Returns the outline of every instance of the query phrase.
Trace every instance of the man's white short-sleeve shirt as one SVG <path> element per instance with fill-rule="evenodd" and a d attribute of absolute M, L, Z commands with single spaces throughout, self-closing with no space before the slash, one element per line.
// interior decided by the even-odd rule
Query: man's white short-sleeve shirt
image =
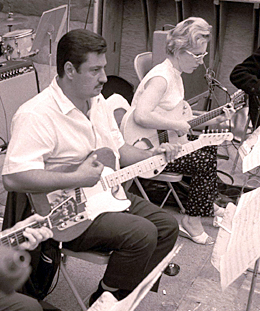
<path fill-rule="evenodd" d="M 74 105 L 64 94 L 58 85 L 55 77 L 49 87 L 21 106 L 13 117 L 12 126 L 12 135 L 8 148 L 2 174 L 5 175 L 34 169 L 61 170 L 72 165 L 79 165 L 92 151 L 101 147 L 108 147 L 112 149 L 119 160 L 118 149 L 124 144 L 124 140 L 118 128 L 115 120 L 111 120 L 111 116 L 107 113 L 106 101 L 101 94 L 91 100 L 91 108 L 89 118 L 80 111 Z"/>

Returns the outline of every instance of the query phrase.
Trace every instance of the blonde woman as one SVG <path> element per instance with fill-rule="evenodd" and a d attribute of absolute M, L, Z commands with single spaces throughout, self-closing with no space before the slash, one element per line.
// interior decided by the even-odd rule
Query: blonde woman
<path fill-rule="evenodd" d="M 160 64 L 151 69 L 140 83 L 135 93 L 132 104 L 135 108 L 134 117 L 136 123 L 144 127 L 161 130 L 168 130 L 176 135 L 176 141 L 182 144 L 186 142 L 190 127 L 187 121 L 193 118 L 191 108 L 184 99 L 184 92 L 183 81 L 181 76 L 182 72 L 191 74 L 196 68 L 203 64 L 203 59 L 207 54 L 207 45 L 211 38 L 211 27 L 204 19 L 196 17 L 191 17 L 177 24 L 175 28 L 169 31 L 167 38 L 166 46 L 167 58 Z M 206 233 L 201 222 L 201 217 L 217 215 L 219 216 L 223 215 L 223 209 L 214 204 L 217 194 L 217 175 L 216 170 L 217 166 L 216 151 L 216 147 L 205 147 L 201 149 L 181 158 L 177 159 L 172 163 L 167 166 L 166 170 L 191 175 L 191 180 L 187 203 L 185 207 L 186 211 L 180 225 L 180 234 L 185 236 L 197 243 L 202 244 L 210 244 L 214 243 L 214 239 Z M 232 109 L 223 108 L 223 114 L 204 124 L 207 125 L 223 122 L 231 117 L 235 110 Z"/>

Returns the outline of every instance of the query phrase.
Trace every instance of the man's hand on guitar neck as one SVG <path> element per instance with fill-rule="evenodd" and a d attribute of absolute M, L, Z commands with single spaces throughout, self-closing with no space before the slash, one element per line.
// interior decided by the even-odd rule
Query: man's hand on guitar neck
<path fill-rule="evenodd" d="M 38 222 L 42 222 L 44 219 L 44 217 L 37 214 L 34 214 L 26 219 L 15 224 L 12 228 L 2 231 L 0 237 L 13 232 L 20 229 L 25 228 L 23 232 L 24 237 L 28 240 L 27 241 L 20 244 L 19 247 L 20 250 L 32 250 L 36 248 L 40 243 L 48 239 L 53 237 L 53 235 L 52 231 L 48 228 L 44 226 L 42 226 L 39 228 L 31 228 L 29 227 L 31 223 Z"/>
<path fill-rule="evenodd" d="M 174 160 L 179 152 L 181 151 L 182 147 L 182 145 L 180 144 L 175 144 L 163 143 L 153 151 L 153 155 L 162 154 L 160 153 L 165 153 L 167 162 L 174 162 Z"/>

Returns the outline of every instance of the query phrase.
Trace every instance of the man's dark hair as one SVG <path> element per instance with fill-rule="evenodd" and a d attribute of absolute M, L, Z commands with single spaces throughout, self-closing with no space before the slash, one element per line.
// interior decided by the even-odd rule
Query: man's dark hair
<path fill-rule="evenodd" d="M 101 36 L 88 30 L 84 29 L 75 29 L 77 30 L 72 30 L 64 35 L 60 40 L 57 47 L 57 72 L 59 77 L 63 77 L 64 73 L 64 66 L 67 61 L 70 61 L 74 66 L 78 73 L 79 72 L 79 68 L 81 64 L 87 61 L 87 54 L 91 52 L 95 52 L 99 54 L 105 53 L 107 50 L 107 45 L 105 39 Z"/>

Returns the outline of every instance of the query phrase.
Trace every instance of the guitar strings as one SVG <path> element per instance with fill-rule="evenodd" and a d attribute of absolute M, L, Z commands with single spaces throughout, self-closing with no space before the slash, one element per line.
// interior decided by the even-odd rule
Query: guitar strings
<path fill-rule="evenodd" d="M 16 243 L 15 245 L 19 245 L 20 243 L 25 241 L 26 239 L 23 234 L 24 230 L 24 229 L 19 230 L 21 231 L 11 233 L 6 236 L 4 236 L 0 238 L 1 240 L 0 245 L 8 246 L 12 246 L 15 244 L 10 242 L 11 238 L 14 238 Z M 30 227 L 29 225 L 28 228 L 40 228 L 41 226 L 39 222 L 35 222 L 37 223 L 33 223 Z M 48 225 L 48 223 L 46 220 L 42 222 L 45 223 Z"/>

